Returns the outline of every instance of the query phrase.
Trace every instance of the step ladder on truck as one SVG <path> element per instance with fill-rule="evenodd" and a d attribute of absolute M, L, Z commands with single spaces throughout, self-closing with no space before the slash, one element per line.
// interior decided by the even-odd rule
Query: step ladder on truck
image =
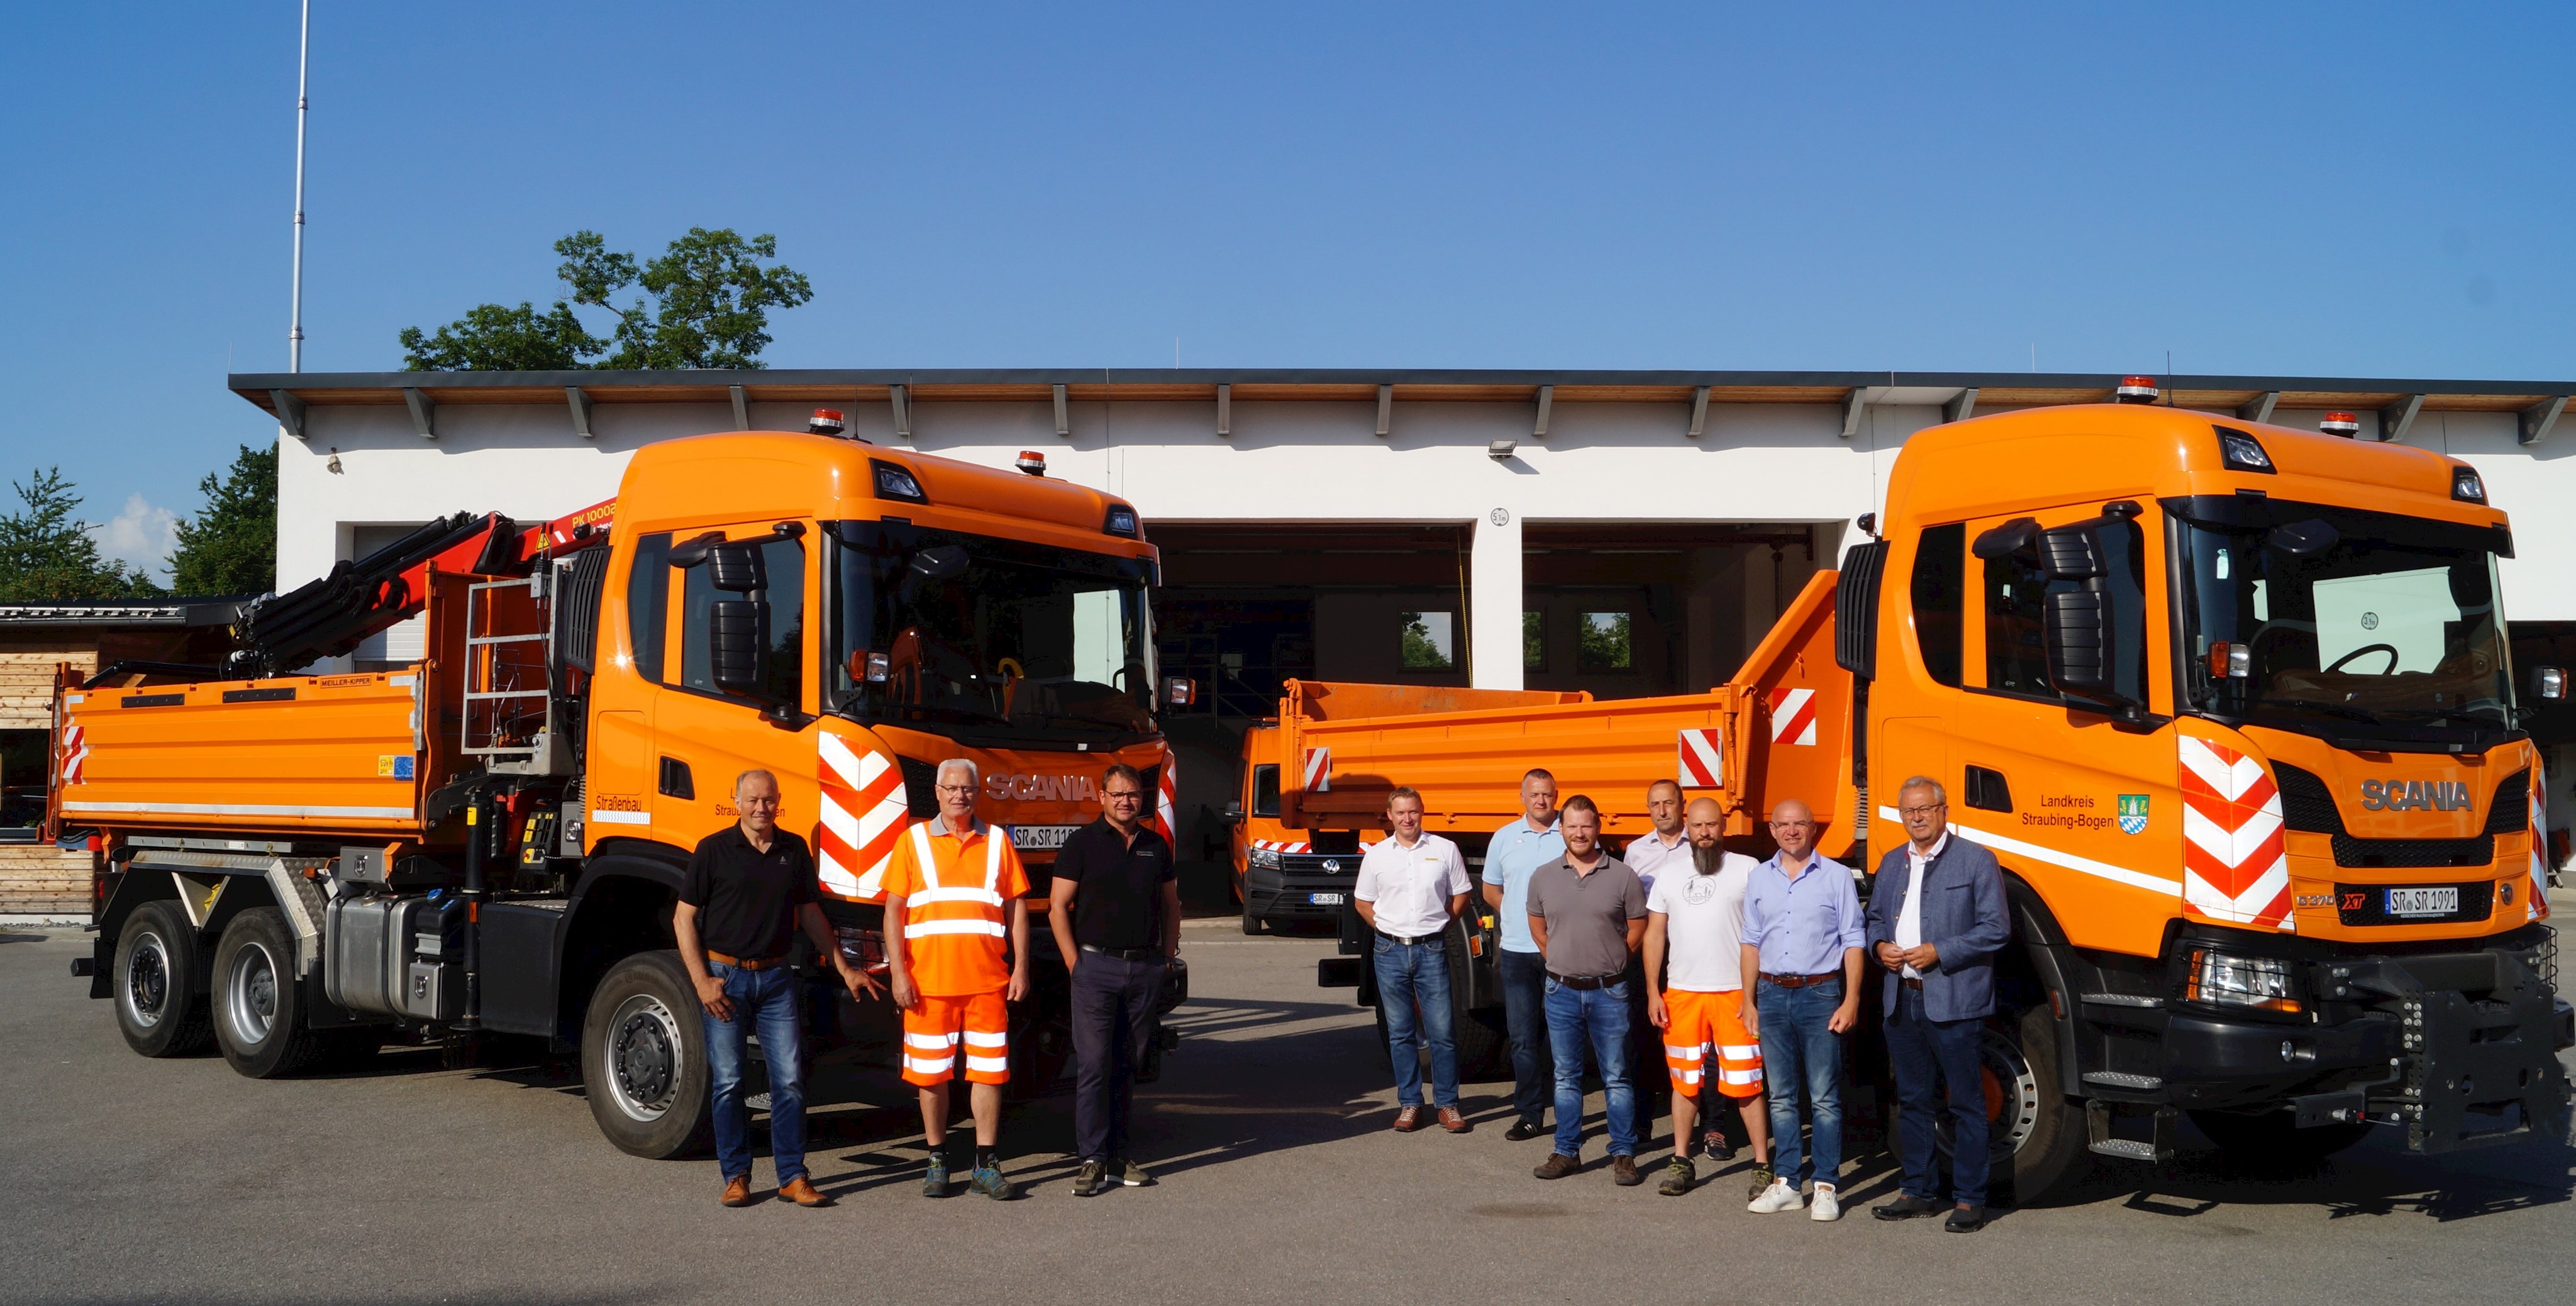
<path fill-rule="evenodd" d="M 1646 781 L 1669 775 L 1726 807 L 1729 832 L 1760 852 L 1759 816 L 1782 797 L 1806 800 L 1827 825 L 1820 846 L 1863 874 L 1905 841 L 1894 789 L 1918 774 L 1946 787 L 1952 832 L 1990 847 L 2004 869 L 2014 940 L 1997 961 L 2001 1007 L 1983 1041 L 1997 1175 L 2029 1201 L 2070 1179 L 2088 1154 L 2155 1162 L 2172 1154 L 2181 1119 L 2229 1152 L 2270 1159 L 2325 1156 L 2376 1134 L 2420 1154 L 2565 1134 L 2570 1090 L 2557 1053 L 2576 1043 L 2576 1009 L 2557 995 L 2540 756 L 2523 728 L 2531 702 L 2565 695 L 2565 670 L 2511 666 L 2497 568 L 2513 539 L 2473 466 L 2439 454 L 2136 402 L 2001 413 L 1916 434 L 1898 457 L 1872 537 L 1807 586 L 1736 680 L 1704 695 L 1400 718 L 1315 720 L 1282 708 L 1283 811 L 1290 825 L 1360 820 L 1368 789 L 1410 782 L 1455 823 L 1491 828 L 1515 814 L 1520 771 L 1541 764 L 1633 824 Z M 1477 981 L 1491 933 L 1482 919 L 1461 930 L 1462 975 Z M 1324 984 L 1365 983 L 1355 955 L 1325 960 Z M 2122 396 L 2154 398 L 2153 383 L 2133 377 Z"/>

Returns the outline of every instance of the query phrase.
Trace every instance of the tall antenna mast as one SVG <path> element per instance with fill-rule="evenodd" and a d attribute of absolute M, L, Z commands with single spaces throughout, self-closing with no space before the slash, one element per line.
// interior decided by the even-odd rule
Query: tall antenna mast
<path fill-rule="evenodd" d="M 302 282 L 305 219 L 304 196 L 306 122 L 309 105 L 307 97 L 307 73 L 309 59 L 310 0 L 303 0 L 300 38 L 293 235 L 293 265 L 291 283 L 292 308 L 289 339 L 289 372 L 300 372 L 301 352 L 304 335 L 301 324 Z"/>

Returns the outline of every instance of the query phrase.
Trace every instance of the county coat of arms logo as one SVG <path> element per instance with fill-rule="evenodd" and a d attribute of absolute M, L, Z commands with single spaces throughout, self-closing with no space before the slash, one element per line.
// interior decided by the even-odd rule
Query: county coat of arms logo
<path fill-rule="evenodd" d="M 2124 794 L 2118 796 L 2118 824 L 2122 833 L 2132 836 L 2142 834 L 2147 828 L 2149 817 L 2149 796 L 2142 794 Z"/>

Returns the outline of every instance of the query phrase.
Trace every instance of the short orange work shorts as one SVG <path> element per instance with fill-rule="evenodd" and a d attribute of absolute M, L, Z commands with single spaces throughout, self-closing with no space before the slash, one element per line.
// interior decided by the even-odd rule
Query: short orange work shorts
<path fill-rule="evenodd" d="M 1762 1093 L 1761 1053 L 1758 1042 L 1745 1027 L 1741 1013 L 1744 990 L 1709 992 L 1668 989 L 1663 992 L 1669 1020 L 1663 1033 L 1668 1067 L 1676 1092 L 1696 1096 L 1701 1090 L 1706 1059 L 1713 1049 L 1718 1067 L 1717 1084 L 1725 1096 L 1751 1098 Z"/>
<path fill-rule="evenodd" d="M 926 1088 L 951 1080 L 962 1043 L 966 1078 L 970 1083 L 1003 1084 L 1009 1080 L 1008 1013 L 1003 990 L 968 995 L 919 997 L 916 1007 L 903 1012 L 904 1043 L 901 1074 L 906 1081 Z"/>

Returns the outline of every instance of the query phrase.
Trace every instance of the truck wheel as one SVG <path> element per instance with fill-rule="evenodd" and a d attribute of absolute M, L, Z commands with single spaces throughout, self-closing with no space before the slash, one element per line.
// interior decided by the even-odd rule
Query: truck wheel
<path fill-rule="evenodd" d="M 2049 1007 L 2041 1006 L 2020 1013 L 2003 1012 L 1985 1028 L 1981 1048 L 1990 1131 L 1990 1187 L 1997 1202 L 2035 1203 L 2075 1174 L 2086 1154 L 2086 1129 L 2081 1102 L 2066 1095 L 2059 1084 L 2056 1026 Z M 1953 1134 L 1945 1113 L 1935 1126 L 1936 1147 L 1945 1160 L 1952 1153 Z"/>
<path fill-rule="evenodd" d="M 1450 978 L 1454 1051 L 1460 1082 L 1484 1082 L 1511 1077 L 1509 1044 L 1502 1010 L 1478 1010 L 1467 1005 L 1473 959 L 1469 956 L 1464 923 L 1458 923 L 1445 932 L 1444 940 Z"/>
<path fill-rule="evenodd" d="M 2334 1124 L 2301 1129 L 2289 1111 L 2274 1111 L 2258 1115 L 2196 1110 L 2186 1113 L 2193 1124 L 2236 1163 L 2252 1167 L 2291 1170 L 2308 1168 L 2364 1140 L 2373 1126 L 2366 1122 Z"/>
<path fill-rule="evenodd" d="M 212 1036 L 202 978 L 201 944 L 196 930 L 189 926 L 174 902 L 157 901 L 143 904 L 127 920 L 118 938 L 112 986 L 120 1032 L 133 1051 L 148 1057 L 177 1057 L 203 1052 Z"/>
<path fill-rule="evenodd" d="M 1262 917 L 1256 910 L 1248 895 L 1244 895 L 1241 907 L 1241 926 L 1243 935 L 1255 936 L 1264 933 L 1264 925 Z"/>
<path fill-rule="evenodd" d="M 626 1153 L 654 1160 L 702 1154 L 712 1147 L 711 1079 L 700 1003 L 675 950 L 658 950 L 631 955 L 610 968 L 593 992 L 584 1022 L 581 1054 L 583 1077 L 594 1119 L 610 1142 Z"/>
<path fill-rule="evenodd" d="M 297 968 L 295 939 L 280 908 L 262 907 L 241 912 L 224 931 L 215 951 L 210 995 L 216 1044 L 236 1072 L 258 1080 L 288 1076 L 307 1068 L 326 1049 L 323 1041 L 306 1028 Z"/>

